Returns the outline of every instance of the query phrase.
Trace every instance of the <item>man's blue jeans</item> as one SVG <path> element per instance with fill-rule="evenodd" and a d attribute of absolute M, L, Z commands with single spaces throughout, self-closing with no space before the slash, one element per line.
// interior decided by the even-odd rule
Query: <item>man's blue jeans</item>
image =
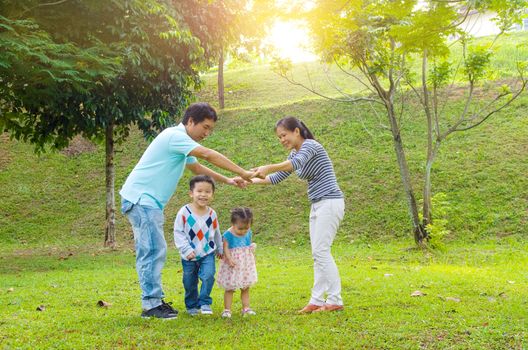
<path fill-rule="evenodd" d="M 194 309 L 199 308 L 203 305 L 212 305 L 212 299 L 210 296 L 215 280 L 215 254 L 211 253 L 197 261 L 189 261 L 182 259 L 183 277 L 183 283 L 185 290 L 185 305 L 187 309 Z M 198 292 L 198 278 L 202 282 L 199 295 Z"/>
<path fill-rule="evenodd" d="M 162 210 L 135 204 L 123 199 L 121 209 L 123 214 L 126 214 L 132 226 L 134 236 L 136 255 L 136 267 L 142 292 L 142 309 L 147 310 L 159 306 L 164 295 L 161 284 L 161 272 L 166 259 L 167 247 L 163 231 L 164 217 Z"/>

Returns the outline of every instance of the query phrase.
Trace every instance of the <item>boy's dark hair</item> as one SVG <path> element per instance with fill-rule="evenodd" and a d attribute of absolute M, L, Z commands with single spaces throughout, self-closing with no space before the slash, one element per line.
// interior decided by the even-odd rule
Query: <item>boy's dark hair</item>
<path fill-rule="evenodd" d="M 203 102 L 199 102 L 190 105 L 186 110 L 183 117 L 182 123 L 186 126 L 191 118 L 195 124 L 199 123 L 207 119 L 211 119 L 216 122 L 218 118 L 215 109 L 207 103 Z"/>
<path fill-rule="evenodd" d="M 305 139 L 315 139 L 313 135 L 306 125 L 300 120 L 297 118 L 291 116 L 287 116 L 278 121 L 275 126 L 275 132 L 278 127 L 282 127 L 292 132 L 297 128 L 301 131 L 300 132 L 301 136 Z"/>
<path fill-rule="evenodd" d="M 198 175 L 193 177 L 192 177 L 189 183 L 190 190 L 191 192 L 194 188 L 196 183 L 202 182 L 206 182 L 211 184 L 212 185 L 213 193 L 215 190 L 215 183 L 213 179 L 209 176 L 205 175 Z"/>
<path fill-rule="evenodd" d="M 244 207 L 239 207 L 231 210 L 231 224 L 236 224 L 234 223 L 241 222 L 251 224 L 253 218 L 253 214 L 250 208 Z"/>

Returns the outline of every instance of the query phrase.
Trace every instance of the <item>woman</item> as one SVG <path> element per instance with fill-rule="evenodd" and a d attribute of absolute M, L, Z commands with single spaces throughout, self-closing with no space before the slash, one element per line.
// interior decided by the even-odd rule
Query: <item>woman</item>
<path fill-rule="evenodd" d="M 309 225 L 312 254 L 314 261 L 314 283 L 310 301 L 299 313 L 307 313 L 325 311 L 343 311 L 343 302 L 341 296 L 341 283 L 339 273 L 331 252 L 331 246 L 344 213 L 344 196 L 337 183 L 332 163 L 323 146 L 316 141 L 310 131 L 303 122 L 294 117 L 286 117 L 276 122 L 275 131 L 281 143 L 290 153 L 287 160 L 280 163 L 261 166 L 253 170 L 257 179 L 253 179 L 253 183 L 264 184 L 277 184 L 285 179 L 294 171 L 302 179 L 308 181 L 308 197 L 311 202 L 310 220 Z M 327 296 L 325 301 L 325 292 Z"/>

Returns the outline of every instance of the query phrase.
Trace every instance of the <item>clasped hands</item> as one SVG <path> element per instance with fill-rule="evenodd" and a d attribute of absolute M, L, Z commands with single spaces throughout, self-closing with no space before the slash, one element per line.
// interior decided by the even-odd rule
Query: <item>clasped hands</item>
<path fill-rule="evenodd" d="M 265 166 L 256 167 L 244 172 L 245 173 L 231 179 L 230 178 L 230 183 L 240 188 L 245 188 L 249 184 L 254 182 L 253 179 L 265 179 L 270 172 L 269 170 L 269 166 L 265 165 Z"/>

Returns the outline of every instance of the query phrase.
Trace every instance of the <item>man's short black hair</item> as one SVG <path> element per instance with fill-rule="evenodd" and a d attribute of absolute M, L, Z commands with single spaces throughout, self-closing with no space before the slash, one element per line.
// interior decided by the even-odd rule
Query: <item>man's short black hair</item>
<path fill-rule="evenodd" d="M 193 177 L 192 177 L 189 184 L 190 190 L 191 191 L 193 191 L 194 188 L 196 183 L 205 182 L 209 183 L 212 185 L 213 193 L 215 190 L 215 183 L 213 179 L 209 176 L 205 175 L 198 175 Z"/>
<path fill-rule="evenodd" d="M 193 120 L 195 124 L 200 123 L 206 119 L 212 119 L 215 123 L 217 120 L 217 114 L 214 108 L 207 103 L 203 102 L 199 102 L 190 105 L 186 110 L 183 117 L 182 123 L 186 126 L 189 121 L 189 118 Z"/>

